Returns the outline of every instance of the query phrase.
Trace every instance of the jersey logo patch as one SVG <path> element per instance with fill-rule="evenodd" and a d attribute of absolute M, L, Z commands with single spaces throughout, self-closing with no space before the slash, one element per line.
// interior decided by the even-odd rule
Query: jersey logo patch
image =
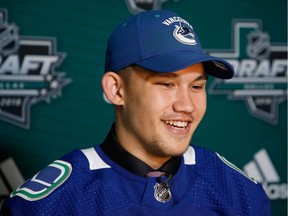
<path fill-rule="evenodd" d="M 72 171 L 72 167 L 70 163 L 61 160 L 57 160 L 38 173 L 32 178 L 26 182 L 18 188 L 13 192 L 12 191 L 11 197 L 15 196 L 19 196 L 29 201 L 34 201 L 39 200 L 47 196 L 66 181 L 70 175 Z"/>

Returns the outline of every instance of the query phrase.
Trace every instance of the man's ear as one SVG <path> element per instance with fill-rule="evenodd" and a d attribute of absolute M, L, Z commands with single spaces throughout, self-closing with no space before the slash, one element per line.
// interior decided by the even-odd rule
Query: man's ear
<path fill-rule="evenodd" d="M 124 100 L 123 99 L 123 82 L 119 75 L 117 73 L 113 72 L 106 72 L 103 77 L 102 80 L 102 86 L 104 93 L 106 97 L 112 104 L 117 105 L 123 105 Z"/>

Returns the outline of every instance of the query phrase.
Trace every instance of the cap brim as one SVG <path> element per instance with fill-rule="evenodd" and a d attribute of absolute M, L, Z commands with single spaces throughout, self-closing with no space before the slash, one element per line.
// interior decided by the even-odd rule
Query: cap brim
<path fill-rule="evenodd" d="M 175 51 L 172 53 L 167 52 L 163 54 L 154 55 L 143 60 L 134 63 L 135 64 L 152 71 L 165 73 L 168 72 L 174 72 L 180 70 L 197 63 L 203 63 L 204 67 L 205 73 L 212 76 L 223 79 L 229 79 L 233 77 L 235 73 L 232 65 L 226 61 L 220 58 L 215 57 L 205 54 L 201 53 L 197 53 L 189 51 Z"/>

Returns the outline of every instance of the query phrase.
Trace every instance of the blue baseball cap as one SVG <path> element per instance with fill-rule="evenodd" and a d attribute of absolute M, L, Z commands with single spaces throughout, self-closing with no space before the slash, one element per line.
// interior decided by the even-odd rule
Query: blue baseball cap
<path fill-rule="evenodd" d="M 125 67 L 135 64 L 154 72 L 174 72 L 180 70 L 197 63 L 203 63 L 205 72 L 210 75 L 218 78 L 229 79 L 233 77 L 235 72 L 232 65 L 223 59 L 211 56 L 203 52 L 200 42 L 192 26 L 185 20 L 180 17 L 174 12 L 166 10 L 152 10 L 138 13 L 138 14 L 129 18 L 118 25 L 109 37 L 107 45 L 106 53 L 105 72 L 111 71 L 116 72 Z"/>

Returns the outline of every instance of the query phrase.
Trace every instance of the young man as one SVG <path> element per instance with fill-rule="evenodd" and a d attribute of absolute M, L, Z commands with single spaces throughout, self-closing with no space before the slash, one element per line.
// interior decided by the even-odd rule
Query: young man
<path fill-rule="evenodd" d="M 206 84 L 208 75 L 226 79 L 232 78 L 234 74 L 232 66 L 224 60 L 204 54 L 194 29 L 189 23 L 172 12 L 163 10 L 142 12 L 122 22 L 111 35 L 107 47 L 105 71 L 102 81 L 103 90 L 107 98 L 115 107 L 115 122 L 103 143 L 92 148 L 81 150 L 76 150 L 51 164 L 13 192 L 5 202 L 2 209 L 2 215 L 102 215 L 107 216 L 118 215 L 207 215 L 254 216 L 270 215 L 270 204 L 260 184 L 251 179 L 218 154 L 203 148 L 189 145 L 194 132 L 206 112 Z"/>

